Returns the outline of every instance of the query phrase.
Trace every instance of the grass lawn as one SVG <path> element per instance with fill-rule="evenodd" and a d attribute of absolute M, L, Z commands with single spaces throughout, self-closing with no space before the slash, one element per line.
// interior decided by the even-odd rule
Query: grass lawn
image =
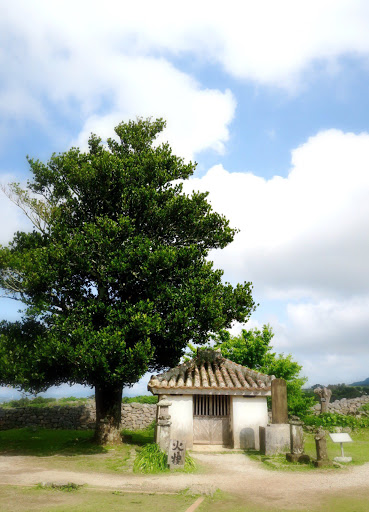
<path fill-rule="evenodd" d="M 147 429 L 139 431 L 123 431 L 124 444 L 117 446 L 109 446 L 101 447 L 93 442 L 93 431 L 53 430 L 43 429 L 17 429 L 5 431 L 0 431 L 0 455 L 12 456 L 17 455 L 32 457 L 31 465 L 36 469 L 65 469 L 69 471 L 96 472 L 104 473 L 133 471 L 148 473 L 168 471 L 165 456 L 159 452 L 154 454 L 152 449 L 158 448 L 153 444 L 154 436 L 154 428 L 151 424 Z M 188 454 L 185 467 L 178 471 L 191 472 L 197 471 L 197 466 Z"/>
<path fill-rule="evenodd" d="M 141 512 L 145 511 L 160 512 L 164 510 L 185 511 L 196 500 L 192 496 L 176 495 L 136 494 L 116 491 L 103 491 L 85 488 L 70 492 L 53 489 L 42 489 L 35 487 L 30 488 L 9 486 L 0 486 L 0 512 L 100 512 L 104 511 L 115 512 Z"/>
<path fill-rule="evenodd" d="M 0 431 L 0 455 L 13 455 L 34 456 L 32 463 L 36 467 L 45 467 L 57 469 L 67 469 L 71 471 L 89 471 L 108 472 L 125 471 L 129 468 L 128 463 L 133 447 L 125 444 L 119 446 L 103 447 L 96 445 L 93 441 L 93 431 L 56 430 L 40 429 L 13 429 L 15 430 Z"/>
<path fill-rule="evenodd" d="M 345 455 L 353 458 L 352 462 L 344 465 L 347 466 L 354 464 L 359 465 L 369 462 L 369 428 L 353 431 L 350 436 L 354 442 L 344 444 L 344 451 Z M 273 470 L 296 471 L 307 471 L 316 469 L 312 463 L 308 464 L 290 463 L 286 461 L 285 455 L 267 456 L 262 455 L 258 452 L 248 450 L 247 455 L 254 460 L 263 462 L 265 467 Z M 313 461 L 316 457 L 316 452 L 314 434 L 310 434 L 304 433 L 305 445 L 305 453 L 309 455 Z M 340 444 L 332 442 L 327 433 L 327 447 L 329 460 L 333 460 L 336 457 L 341 455 Z M 331 471 L 337 469 L 332 466 L 326 469 Z"/>
<path fill-rule="evenodd" d="M 152 441 L 152 431 L 134 432 L 124 432 L 125 437 L 135 444 L 124 444 L 118 447 L 101 447 L 93 443 L 93 431 L 48 430 L 23 429 L 19 430 L 0 431 L 0 455 L 21 455 L 31 457 L 33 468 L 66 469 L 73 471 L 91 471 L 105 473 L 126 472 L 132 467 L 134 453 L 143 445 Z M 133 512 L 172 510 L 185 512 L 197 497 L 181 493 L 174 495 L 140 494 L 108 490 L 97 490 L 86 486 L 74 491 L 35 487 L 18 487 L 0 484 L 0 512 L 7 512 L 99 512 L 103 510 Z M 262 506 L 254 502 L 251 497 L 244 499 L 218 491 L 212 497 L 207 496 L 196 512 L 278 512 L 348 512 L 367 512 L 369 508 L 369 486 L 367 491 L 356 492 L 348 490 L 342 493 L 330 494 L 322 498 L 319 504 L 294 509 L 292 503 L 289 509 L 278 508 L 278 504 L 271 503 L 267 506 Z M 369 461 L 369 428 L 351 433 L 353 443 L 345 445 L 345 454 L 353 457 L 353 464 L 362 464 Z M 266 466 L 275 470 L 294 471 L 316 471 L 313 466 L 287 463 L 284 456 L 274 457 L 264 457 L 254 452 L 251 457 L 264 462 Z M 305 452 L 315 458 L 315 443 L 313 434 L 306 434 L 305 439 Z M 340 454 L 340 447 L 328 440 L 328 452 L 331 459 Z M 328 471 L 340 471 L 340 469 L 332 468 Z"/>
<path fill-rule="evenodd" d="M 78 490 L 68 492 L 55 489 L 43 489 L 35 486 L 30 488 L 9 486 L 0 486 L 0 508 L 2 512 L 99 512 L 107 510 L 111 512 L 147 512 L 161 512 L 165 510 L 172 510 L 178 512 L 185 512 L 199 497 L 181 493 L 174 495 L 128 493 L 123 491 L 97 490 L 84 487 Z M 369 492 L 361 494 L 348 492 L 323 498 L 319 506 L 312 506 L 308 503 L 305 507 L 293 508 L 293 504 L 287 508 L 281 508 L 276 504 L 261 506 L 254 503 L 249 498 L 244 499 L 218 491 L 211 497 L 207 496 L 197 510 L 197 512 L 337 512 L 368 512 Z"/>
<path fill-rule="evenodd" d="M 218 491 L 211 497 L 207 497 L 195 512 L 289 512 L 368 512 L 369 494 L 369 490 L 365 493 L 353 493 L 347 492 L 323 498 L 318 506 L 312 506 L 310 503 L 303 507 L 294 508 L 292 503 L 288 508 L 280 508 L 277 503 L 270 503 L 270 505 L 264 506 L 257 505 L 250 500 L 234 496 Z"/>
<path fill-rule="evenodd" d="M 369 462 L 369 428 L 366 428 L 354 431 L 349 434 L 353 441 L 352 443 L 344 443 L 343 447 L 345 456 L 352 457 L 353 461 L 349 464 L 361 464 Z M 327 435 L 327 445 L 328 455 L 331 460 L 336 457 L 341 455 L 340 444 L 332 442 L 328 434 Z M 305 450 L 311 457 L 316 458 L 316 453 L 314 435 L 312 434 L 305 434 Z"/>

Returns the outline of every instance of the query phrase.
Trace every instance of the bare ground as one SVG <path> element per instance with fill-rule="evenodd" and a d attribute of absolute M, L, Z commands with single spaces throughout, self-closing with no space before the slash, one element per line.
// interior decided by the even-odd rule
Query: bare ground
<path fill-rule="evenodd" d="M 273 471 L 264 469 L 259 462 L 253 461 L 242 454 L 232 453 L 221 454 L 211 453 L 193 453 L 193 457 L 200 463 L 203 469 L 202 473 L 192 474 L 178 473 L 154 475 L 139 475 L 130 473 L 110 474 L 49 469 L 51 456 L 44 459 L 28 456 L 0 456 L 0 482 L 4 485 L 31 485 L 43 482 L 73 482 L 79 484 L 86 484 L 92 487 L 125 491 L 144 492 L 163 492 L 176 493 L 186 489 L 195 494 L 211 494 L 217 489 L 242 497 L 259 505 L 278 508 L 305 508 L 318 502 L 324 494 L 335 494 L 340 491 L 352 494 L 369 493 L 369 463 L 359 466 L 354 466 L 341 470 L 321 470 L 301 472 Z"/>

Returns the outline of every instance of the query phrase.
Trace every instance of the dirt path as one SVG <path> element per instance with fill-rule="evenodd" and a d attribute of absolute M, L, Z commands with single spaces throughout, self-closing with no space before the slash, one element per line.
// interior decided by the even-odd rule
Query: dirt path
<path fill-rule="evenodd" d="M 369 491 L 369 463 L 362 466 L 355 466 L 337 471 L 292 472 L 270 471 L 261 467 L 260 463 L 252 461 L 242 454 L 217 454 L 213 453 L 201 454 L 197 453 L 192 455 L 203 466 L 203 472 L 199 474 L 190 474 L 178 473 L 146 476 L 129 473 L 119 475 L 111 474 L 74 472 L 61 470 L 51 470 L 47 467 L 43 468 L 39 458 L 20 456 L 0 456 L 0 480 L 1 484 L 22 485 L 30 485 L 42 482 L 72 482 L 100 488 L 142 492 L 176 492 L 188 489 L 194 493 L 211 493 L 218 489 L 244 497 L 256 503 L 278 507 L 297 507 L 315 503 L 320 497 L 322 492 L 335 493 L 339 491 L 360 492 Z"/>

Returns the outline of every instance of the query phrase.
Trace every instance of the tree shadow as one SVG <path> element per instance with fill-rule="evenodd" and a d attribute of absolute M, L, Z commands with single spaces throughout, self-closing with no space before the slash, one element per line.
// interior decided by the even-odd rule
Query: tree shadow
<path fill-rule="evenodd" d="M 107 448 L 99 445 L 94 442 L 94 431 L 56 430 L 27 428 L 25 429 L 14 429 L 0 432 L 0 455 L 15 456 L 15 455 L 47 457 L 48 456 L 58 455 L 69 456 L 102 454 L 108 452 Z"/>
<path fill-rule="evenodd" d="M 130 430 L 126 429 L 122 431 L 123 442 L 127 444 L 132 444 L 142 446 L 153 443 L 154 441 L 154 423 L 150 425 L 150 426 L 143 430 Z"/>

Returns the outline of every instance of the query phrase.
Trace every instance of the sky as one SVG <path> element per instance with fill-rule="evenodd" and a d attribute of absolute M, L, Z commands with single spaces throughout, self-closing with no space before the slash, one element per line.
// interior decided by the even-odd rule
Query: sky
<path fill-rule="evenodd" d="M 195 190 L 208 191 L 212 208 L 226 215 L 239 232 L 228 248 L 209 254 L 217 267 L 224 269 L 224 280 L 233 283 L 252 281 L 258 308 L 246 325 L 234 325 L 233 332 L 269 323 L 274 331 L 273 345 L 276 352 L 290 353 L 302 365 L 309 384 L 349 383 L 369 378 L 369 3 L 364 0 L 325 0 L 191 1 L 69 1 L 0 1 L 0 183 L 27 182 L 31 177 L 25 155 L 46 161 L 53 152 L 62 152 L 73 146 L 84 148 L 91 131 L 106 139 L 120 121 L 151 116 L 168 120 L 162 140 L 168 140 L 177 155 L 198 162 L 194 175 L 184 186 L 186 193 Z M 7 244 L 16 230 L 30 229 L 28 222 L 4 195 L 0 195 L 0 244 Z M 0 298 L 0 319 L 15 320 L 19 315 L 19 304 Z M 64 387 L 50 391 L 55 395 L 92 393 L 86 389 Z M 145 393 L 147 377 L 125 394 Z M 14 390 L 2 388 L 0 398 L 15 396 Z"/>

